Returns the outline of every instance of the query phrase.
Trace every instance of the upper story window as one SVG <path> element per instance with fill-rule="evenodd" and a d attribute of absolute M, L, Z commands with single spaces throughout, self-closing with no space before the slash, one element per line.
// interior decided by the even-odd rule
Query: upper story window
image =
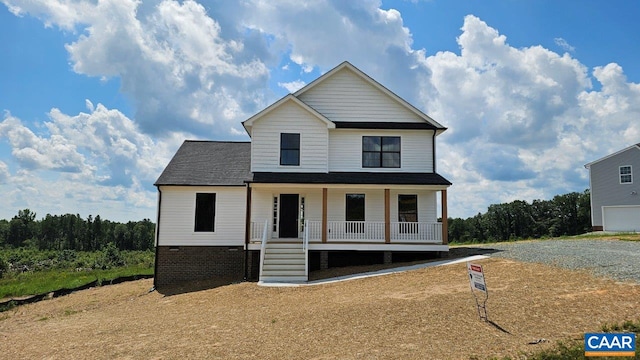
<path fill-rule="evenodd" d="M 632 168 L 631 164 L 626 166 L 621 166 L 619 167 L 619 171 L 620 183 L 623 184 L 629 184 L 633 183 L 632 174 Z"/>
<path fill-rule="evenodd" d="M 280 140 L 280 165 L 293 166 L 299 166 L 300 162 L 300 133 L 281 133 Z"/>
<path fill-rule="evenodd" d="M 196 198 L 195 221 L 194 232 L 214 232 L 215 216 L 215 211 L 216 193 L 196 193 Z"/>
<path fill-rule="evenodd" d="M 363 136 L 362 155 L 362 166 L 365 168 L 400 168 L 400 156 L 401 142 L 400 137 L 390 136 Z"/>

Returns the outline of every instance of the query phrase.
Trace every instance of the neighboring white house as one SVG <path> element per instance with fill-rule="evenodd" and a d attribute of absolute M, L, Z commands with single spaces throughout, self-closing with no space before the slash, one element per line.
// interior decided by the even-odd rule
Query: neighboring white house
<path fill-rule="evenodd" d="M 348 62 L 344 62 L 295 93 L 288 95 L 242 123 L 252 142 L 185 141 L 155 184 L 159 192 L 156 270 L 156 283 L 160 285 L 226 275 L 232 280 L 256 277 L 263 281 L 306 281 L 309 269 L 348 264 L 367 255 L 388 263 L 396 256 L 431 253 L 437 255 L 447 252 L 447 188 L 452 184 L 436 172 L 436 137 L 447 129 L 375 81 Z M 438 222 L 438 192 L 440 196 L 442 222 Z"/>
<path fill-rule="evenodd" d="M 585 165 L 589 171 L 590 177 L 591 207 L 592 226 L 594 231 L 640 231 L 640 144 L 636 144 Z"/>

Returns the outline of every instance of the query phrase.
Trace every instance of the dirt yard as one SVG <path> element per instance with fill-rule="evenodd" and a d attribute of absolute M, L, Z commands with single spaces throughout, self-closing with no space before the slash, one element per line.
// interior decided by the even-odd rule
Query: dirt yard
<path fill-rule="evenodd" d="M 98 359 L 247 359 L 461 359 L 511 356 L 515 358 L 553 344 L 559 340 L 580 339 L 586 331 L 599 331 L 602 324 L 637 318 L 640 314 L 640 286 L 593 277 L 585 273 L 500 259 L 478 261 L 484 265 L 489 292 L 488 310 L 490 319 L 509 333 L 479 320 L 468 282 L 465 265 L 459 264 L 331 284 L 293 288 L 264 288 L 252 283 L 244 283 L 191 292 L 179 289 L 148 293 L 153 281 L 145 280 L 87 290 L 0 313 L 0 352 L 3 358 Z M 535 346 L 527 343 L 540 339 L 548 340 Z"/>

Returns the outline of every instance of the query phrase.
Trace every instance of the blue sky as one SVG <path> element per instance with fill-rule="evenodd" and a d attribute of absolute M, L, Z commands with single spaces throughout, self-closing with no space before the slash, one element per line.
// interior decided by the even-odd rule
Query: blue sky
<path fill-rule="evenodd" d="M 183 139 L 247 140 L 240 123 L 290 91 L 294 91 L 346 59 L 450 129 L 438 138 L 438 171 L 454 183 L 449 192 L 449 216 L 466 217 L 485 211 L 489 204 L 517 200 L 549 199 L 557 194 L 587 189 L 588 179 L 583 164 L 640 141 L 640 87 L 639 2 L 561 1 L 313 1 L 302 3 L 295 1 L 157 1 L 107 0 L 96 1 L 52 0 L 44 2 L 0 0 L 0 42 L 4 48 L 0 61 L 0 166 L 1 218 L 11 218 L 19 209 L 30 208 L 40 216 L 66 213 L 93 214 L 120 221 L 155 218 L 156 192 L 153 183 Z"/>

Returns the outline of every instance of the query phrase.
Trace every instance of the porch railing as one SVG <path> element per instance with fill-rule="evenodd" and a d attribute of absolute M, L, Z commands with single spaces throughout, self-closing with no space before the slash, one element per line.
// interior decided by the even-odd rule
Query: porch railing
<path fill-rule="evenodd" d="M 327 221 L 327 242 L 338 242 L 342 241 L 353 242 L 385 242 L 385 222 L 361 221 Z M 442 223 L 412 222 L 390 222 L 390 242 L 442 243 Z M 322 234 L 322 221 L 308 221 L 305 227 L 308 231 L 309 241 L 317 241 L 321 240 Z"/>
<path fill-rule="evenodd" d="M 266 247 L 268 230 L 268 220 L 265 220 L 263 230 L 261 241 L 260 257 L 259 274 L 259 279 L 262 279 L 263 275 L 264 260 L 266 251 Z"/>
<path fill-rule="evenodd" d="M 251 222 L 250 236 L 250 240 L 253 242 L 257 242 L 261 241 L 264 233 L 264 229 L 268 229 L 268 220 L 267 220 L 263 222 Z"/>
<path fill-rule="evenodd" d="M 411 222 L 390 222 L 391 229 L 390 230 L 391 242 L 425 242 L 442 243 L 442 223 Z"/>
<path fill-rule="evenodd" d="M 377 222 L 369 221 L 327 221 L 327 242 L 375 242 L 384 243 L 385 239 L 385 223 L 382 221 Z M 414 243 L 442 243 L 442 223 L 412 222 L 390 222 L 390 242 Z M 308 241 L 320 241 L 322 237 L 322 222 L 317 220 L 305 220 L 304 232 L 303 237 Z M 264 222 L 251 222 L 251 242 L 261 242 L 266 233 L 269 238 L 269 224 L 267 220 Z"/>

